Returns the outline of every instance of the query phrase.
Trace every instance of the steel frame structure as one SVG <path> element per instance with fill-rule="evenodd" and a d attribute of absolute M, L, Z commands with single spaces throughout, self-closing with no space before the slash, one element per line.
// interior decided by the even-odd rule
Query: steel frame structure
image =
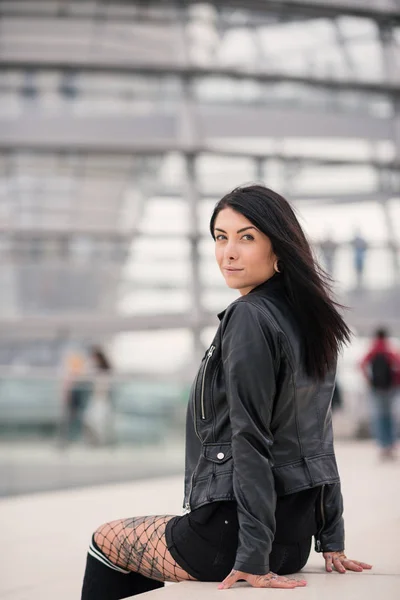
<path fill-rule="evenodd" d="M 87 158 L 99 156 L 162 161 L 170 153 L 180 154 L 184 164 L 184 180 L 180 186 L 161 187 L 155 177 L 157 166 L 141 182 L 141 199 L 135 203 L 138 221 L 148 198 L 155 196 L 184 197 L 189 208 L 190 283 L 191 310 L 185 314 L 120 317 L 110 312 L 97 315 L 73 313 L 49 317 L 16 315 L 12 323 L 0 320 L 0 330 L 6 336 L 42 335 L 52 337 L 64 326 L 75 335 L 97 332 L 107 336 L 120 331 L 188 327 L 192 330 L 195 354 L 202 352 L 201 330 L 215 320 L 201 302 L 199 206 L 202 199 L 218 195 L 202 189 L 197 170 L 198 160 L 204 155 L 251 159 L 260 180 L 269 161 L 279 161 L 288 173 L 301 171 L 308 166 L 319 167 L 364 166 L 376 173 L 377 188 L 368 193 L 329 194 L 326 189 L 314 195 L 321 202 L 347 203 L 361 200 L 379 202 L 385 215 L 395 272 L 400 277 L 397 240 L 388 209 L 389 200 L 399 194 L 400 174 L 400 59 L 399 42 L 395 35 L 400 29 L 400 3 L 396 0 L 364 1 L 358 0 L 271 0 L 211 0 L 207 3 L 213 12 L 211 21 L 220 44 L 229 31 L 240 29 L 250 32 L 256 41 L 260 28 L 272 28 L 287 23 L 297 23 L 299 28 L 316 19 L 329 20 L 336 35 L 335 42 L 347 69 L 347 76 L 306 72 L 299 74 L 286 69 L 267 67 L 262 48 L 258 47 L 256 60 L 250 65 L 225 65 L 211 58 L 204 65 L 192 56 L 189 26 L 200 19 L 195 15 L 199 4 L 194 0 L 140 2 L 71 2 L 41 3 L 41 11 L 34 3 L 0 2 L 0 73 L 31 73 L 119 77 L 141 77 L 150 81 L 172 79 L 177 82 L 178 92 L 168 109 L 158 110 L 156 105 L 149 114 L 80 116 L 67 110 L 50 115 L 32 100 L 17 116 L 0 115 L 0 161 L 3 165 L 3 176 L 11 182 L 15 176 L 15 157 L 22 153 L 38 156 L 74 157 L 76 179 L 84 178 Z M 261 95 L 272 86 L 289 85 L 295 90 L 326 93 L 332 105 L 280 107 L 278 103 L 239 103 L 233 99 L 228 106 L 204 102 L 196 92 L 196 86 L 204 80 L 217 81 L 223 80 L 239 84 L 250 82 L 260 86 Z M 278 140 L 289 136 L 295 138 L 349 138 L 366 140 L 371 148 L 370 158 L 336 158 L 281 151 L 277 143 L 277 150 L 260 150 L 255 147 L 232 148 L 231 138 L 263 139 L 266 135 Z M 124 27 L 130 25 L 142 27 L 152 43 L 151 26 L 165 28 L 179 51 L 161 59 L 159 54 L 132 57 L 123 52 L 97 52 L 104 26 Z M 359 77 L 339 19 L 344 18 L 366 19 L 374 25 L 382 58 L 382 75 L 378 78 Z M 31 235 L 46 238 L 53 234 L 112 235 L 127 243 L 143 234 L 138 226 L 124 227 L 107 223 L 92 229 L 84 222 L 46 226 L 32 222 L 28 227 L 0 223 L 0 234 Z M 340 111 L 335 104 L 346 93 L 356 94 L 361 103 L 370 97 L 382 98 L 390 109 L 386 117 Z M 29 30 L 29 22 L 46 32 L 55 22 L 66 35 L 64 47 L 55 42 L 54 53 L 39 43 L 37 37 L 18 42 L 18 35 Z M 71 26 L 93 27 L 94 44 L 91 51 L 70 53 L 74 43 Z M 18 85 L 5 79 L 1 89 L 8 94 L 18 92 Z M 391 144 L 391 154 L 382 158 L 376 148 L 379 143 Z M 130 167 L 123 175 L 137 183 L 137 169 Z M 369 322 L 367 315 L 352 321 L 362 330 Z M 300 203 L 304 196 L 292 192 L 291 198 Z M 400 324 L 393 315 L 390 323 L 400 331 Z M 8 31 L 9 24 L 16 29 L 15 39 Z M 89 195 L 87 202 L 94 206 L 96 199 Z M 123 190 L 118 202 L 123 203 Z"/>

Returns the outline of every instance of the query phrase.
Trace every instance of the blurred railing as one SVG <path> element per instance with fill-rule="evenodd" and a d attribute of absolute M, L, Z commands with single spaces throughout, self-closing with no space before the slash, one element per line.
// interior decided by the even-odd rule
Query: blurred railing
<path fill-rule="evenodd" d="M 63 376 L 53 370 L 35 368 L 25 372 L 12 371 L 9 367 L 0 367 L 0 438 L 24 438 L 32 436 L 59 439 L 60 443 L 79 441 L 92 445 L 103 445 L 115 443 L 153 444 L 175 435 L 182 436 L 188 393 L 188 384 L 168 378 L 149 375 L 140 377 L 130 374 L 120 374 L 106 377 L 87 375 L 68 383 Z"/>

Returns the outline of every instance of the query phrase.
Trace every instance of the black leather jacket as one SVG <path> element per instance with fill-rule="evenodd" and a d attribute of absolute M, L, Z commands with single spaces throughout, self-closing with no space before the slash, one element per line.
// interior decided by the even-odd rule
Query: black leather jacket
<path fill-rule="evenodd" d="M 334 370 L 321 382 L 311 380 L 304 372 L 300 358 L 300 337 L 285 296 L 280 274 L 235 301 L 219 316 L 220 324 L 212 344 L 205 354 L 191 391 L 186 425 L 185 510 L 189 511 L 214 501 L 233 500 L 237 501 L 239 522 L 239 541 L 234 568 L 248 573 L 263 574 L 269 571 L 269 557 L 274 536 L 276 497 L 318 486 L 322 488 L 317 501 L 318 531 L 316 535 L 316 551 L 344 550 L 344 532 L 340 483 L 334 452 L 331 416 L 331 405 L 335 376 Z"/>

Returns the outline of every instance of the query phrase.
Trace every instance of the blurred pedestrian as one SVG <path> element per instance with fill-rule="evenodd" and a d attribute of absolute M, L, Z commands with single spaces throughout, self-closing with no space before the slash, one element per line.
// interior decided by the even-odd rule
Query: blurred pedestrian
<path fill-rule="evenodd" d="M 400 375 L 400 354 L 389 344 L 387 331 L 383 328 L 379 328 L 376 332 L 370 349 L 361 362 L 361 368 L 369 384 L 372 407 L 371 414 L 371 421 L 372 431 L 381 450 L 381 456 L 386 459 L 395 457 L 396 435 L 396 426 L 394 412 L 394 399 Z"/>
<path fill-rule="evenodd" d="M 354 265 L 356 276 L 356 285 L 358 288 L 362 286 L 363 282 L 365 266 L 366 255 L 368 247 L 368 243 L 366 241 L 362 236 L 360 231 L 356 229 L 355 235 L 351 242 L 352 247 L 353 245 L 354 257 Z"/>
<path fill-rule="evenodd" d="M 62 410 L 62 416 L 60 432 L 60 445 L 63 447 L 72 441 L 77 441 L 82 436 L 83 428 L 83 416 L 86 406 L 88 398 L 88 383 L 85 379 L 85 373 L 87 366 L 84 355 L 78 351 L 73 351 L 67 355 L 64 367 L 62 390 L 63 403 Z"/>
<path fill-rule="evenodd" d="M 94 445 L 103 445 L 114 441 L 113 411 L 111 389 L 111 381 L 110 377 L 112 369 L 111 364 L 103 349 L 99 346 L 92 346 L 90 349 L 92 380 L 92 389 L 88 406 L 85 412 L 84 418 L 87 440 Z"/>
<path fill-rule="evenodd" d="M 319 245 L 322 255 L 324 263 L 325 269 L 332 278 L 334 274 L 334 265 L 336 252 L 338 244 L 333 240 L 329 232 L 324 239 L 319 243 Z"/>

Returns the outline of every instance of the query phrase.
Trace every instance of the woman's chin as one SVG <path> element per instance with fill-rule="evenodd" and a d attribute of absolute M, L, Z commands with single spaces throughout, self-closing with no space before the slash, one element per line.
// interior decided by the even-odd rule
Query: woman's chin
<path fill-rule="evenodd" d="M 227 279 L 225 277 L 225 282 L 228 288 L 229 287 L 231 289 L 238 289 L 242 286 L 236 282 L 232 281 L 233 280 Z"/>

